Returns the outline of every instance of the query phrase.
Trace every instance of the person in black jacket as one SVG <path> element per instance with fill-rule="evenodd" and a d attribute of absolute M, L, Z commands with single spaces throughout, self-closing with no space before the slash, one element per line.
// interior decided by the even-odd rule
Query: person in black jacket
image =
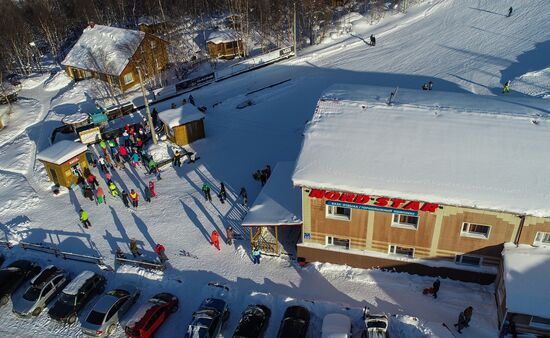
<path fill-rule="evenodd" d="M 374 35 L 372 34 L 371 33 L 370 40 L 370 44 L 371 46 L 375 46 L 376 42 L 376 39 Z"/>
<path fill-rule="evenodd" d="M 436 298 L 437 298 L 437 292 L 439 291 L 441 282 L 439 281 L 441 280 L 437 279 L 434 282 L 432 288 L 433 286 L 433 297 Z"/>

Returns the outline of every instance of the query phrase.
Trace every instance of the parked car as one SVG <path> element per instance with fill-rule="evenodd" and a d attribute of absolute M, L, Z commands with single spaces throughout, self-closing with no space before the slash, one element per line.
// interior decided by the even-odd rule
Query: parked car
<path fill-rule="evenodd" d="M 85 319 L 82 324 L 82 330 L 85 335 L 97 337 L 102 337 L 110 335 L 115 329 L 121 318 L 130 308 L 136 301 L 140 294 L 140 293 L 136 287 L 132 285 L 124 285 L 108 292 L 101 297 L 94 306 Z"/>
<path fill-rule="evenodd" d="M 348 338 L 352 337 L 352 327 L 351 320 L 347 315 L 332 313 L 334 314 L 327 314 L 323 320 L 321 333 L 321 338 Z"/>
<path fill-rule="evenodd" d="M 63 289 L 59 298 L 48 313 L 51 318 L 58 321 L 64 321 L 71 324 L 75 322 L 80 311 L 91 299 L 95 294 L 100 294 L 104 291 L 105 283 L 105 277 L 90 271 L 85 270 L 81 273 Z"/>
<path fill-rule="evenodd" d="M 38 316 L 46 306 L 69 282 L 69 278 L 63 269 L 51 265 L 46 267 L 37 275 L 31 280 L 30 284 L 22 295 L 13 301 L 14 302 L 12 311 L 17 314 L 23 316 L 33 315 L 34 316 Z"/>
<path fill-rule="evenodd" d="M 213 338 L 219 335 L 225 322 L 229 317 L 230 314 L 227 302 L 221 299 L 213 298 L 206 298 L 200 306 L 198 310 L 194 313 L 191 322 L 188 326 L 185 338 Z"/>
<path fill-rule="evenodd" d="M 366 328 L 363 332 L 362 338 L 384 338 L 388 337 L 388 332 L 387 334 L 388 326 L 389 322 L 387 316 L 382 314 L 378 315 L 365 314 L 364 317 Z"/>
<path fill-rule="evenodd" d="M 271 314 L 271 310 L 264 305 L 259 304 L 257 305 L 249 305 L 244 311 L 241 316 L 241 318 L 233 335 L 233 338 L 259 338 L 263 337 L 266 329 L 268 325 Z"/>
<path fill-rule="evenodd" d="M 285 311 L 279 330 L 277 338 L 305 338 L 308 328 L 310 319 L 310 315 L 308 310 L 301 306 L 289 306 Z"/>
<path fill-rule="evenodd" d="M 161 293 L 154 296 L 146 303 L 142 305 L 128 322 L 125 328 L 126 336 L 132 338 L 150 338 L 156 330 L 162 325 L 171 313 L 177 312 L 178 308 L 178 298 L 172 294 L 166 293 Z"/>
<path fill-rule="evenodd" d="M 8 303 L 10 295 L 22 285 L 27 280 L 33 277 L 40 272 L 40 266 L 28 260 L 17 260 L 6 267 L 0 270 L 0 307 Z"/>
<path fill-rule="evenodd" d="M 1 252 L 0 254 L 0 266 L 2 266 L 3 262 L 4 264 L 5 258 L 4 256 Z"/>

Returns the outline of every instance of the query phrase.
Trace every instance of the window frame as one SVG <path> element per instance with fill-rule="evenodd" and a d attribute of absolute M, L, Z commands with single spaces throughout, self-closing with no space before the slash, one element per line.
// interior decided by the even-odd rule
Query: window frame
<path fill-rule="evenodd" d="M 327 204 L 325 204 L 325 218 L 334 219 L 334 220 L 351 221 L 352 219 L 352 208 L 340 207 Z M 328 213 L 330 208 L 339 208 L 348 209 L 349 211 L 349 217 L 341 215 Z"/>
<path fill-rule="evenodd" d="M 490 238 L 492 227 L 491 225 L 477 223 L 469 222 L 462 222 L 462 224 L 460 230 L 460 236 L 463 237 L 482 239 L 486 240 Z M 481 226 L 489 228 L 488 229 L 487 235 L 477 234 L 479 233 L 473 233 L 468 231 L 464 231 L 464 225 L 468 225 L 468 229 L 469 231 L 471 225 L 476 225 Z"/>
<path fill-rule="evenodd" d="M 403 214 L 395 213 L 393 215 L 392 213 L 391 226 L 393 227 L 406 229 L 413 230 L 418 230 L 419 222 L 419 216 L 412 216 Z M 416 225 L 414 225 L 410 223 L 402 223 L 400 220 L 401 216 L 410 217 L 415 217 L 417 222 L 416 221 Z M 396 218 L 397 216 L 397 221 L 395 220 Z"/>
<path fill-rule="evenodd" d="M 455 257 L 455 264 L 469 266 L 481 266 L 483 263 L 483 257 L 475 255 L 461 254 L 456 254 Z M 479 259 L 479 263 L 477 265 L 466 263 L 463 262 L 463 258 L 464 256 L 468 257 L 475 258 Z"/>
<path fill-rule="evenodd" d="M 550 232 L 538 231 L 537 231 L 535 235 L 535 238 L 533 242 L 533 246 L 550 246 L 550 236 Z M 539 235 L 543 237 L 546 236 L 548 236 L 549 237 L 549 241 L 544 241 L 538 240 L 536 239 L 540 236 Z"/>
<path fill-rule="evenodd" d="M 348 250 L 350 249 L 351 244 L 351 240 L 348 238 L 343 238 L 337 237 L 335 238 L 339 241 L 347 241 L 347 246 L 338 245 L 334 244 L 334 242 L 335 236 L 331 235 L 326 235 L 325 238 L 325 245 L 328 246 L 342 248 Z"/>
<path fill-rule="evenodd" d="M 411 259 L 415 258 L 415 248 L 413 247 L 408 247 L 396 244 L 389 244 L 388 247 L 388 254 L 391 255 L 407 258 Z M 398 253 L 397 252 L 397 247 L 408 249 L 412 249 L 412 255 L 406 255 Z M 392 248 L 393 246 L 395 250 L 394 251 L 396 252 L 392 252 Z"/>
<path fill-rule="evenodd" d="M 128 72 L 130 73 L 125 74 L 123 77 L 124 84 L 127 85 L 133 83 L 135 80 L 132 72 Z M 130 76 L 131 77 L 131 81 L 127 81 L 127 76 Z"/>

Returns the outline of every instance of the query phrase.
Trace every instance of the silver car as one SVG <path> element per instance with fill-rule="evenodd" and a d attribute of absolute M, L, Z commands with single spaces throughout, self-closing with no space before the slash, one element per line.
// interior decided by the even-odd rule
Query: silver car
<path fill-rule="evenodd" d="M 109 291 L 102 296 L 100 298 L 88 314 L 82 324 L 82 332 L 86 335 L 96 337 L 101 337 L 108 336 L 113 333 L 120 319 L 136 301 L 140 294 L 136 287 L 132 285 L 123 285 L 113 290 Z"/>
<path fill-rule="evenodd" d="M 30 316 L 28 315 L 38 316 L 50 301 L 68 284 L 69 280 L 68 275 L 61 268 L 51 265 L 46 267 L 37 275 L 31 280 L 29 285 L 21 296 L 17 297 L 13 300 L 13 307 L 12 311 L 16 314 L 22 316 Z"/>

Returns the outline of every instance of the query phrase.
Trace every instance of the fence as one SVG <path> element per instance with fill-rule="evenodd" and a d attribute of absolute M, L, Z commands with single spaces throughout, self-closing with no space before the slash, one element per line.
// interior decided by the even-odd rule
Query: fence
<path fill-rule="evenodd" d="M 91 256 L 67 252 L 62 251 L 55 247 L 49 246 L 42 244 L 29 243 L 23 242 L 19 242 L 19 245 L 25 250 L 31 250 L 43 252 L 54 255 L 57 257 L 61 257 L 65 259 L 73 260 L 100 265 L 105 265 L 102 257 Z"/>
<path fill-rule="evenodd" d="M 164 271 L 166 267 L 163 263 L 158 263 L 150 261 L 137 260 L 129 259 L 116 255 L 115 256 L 115 263 L 129 265 L 143 268 Z"/>

